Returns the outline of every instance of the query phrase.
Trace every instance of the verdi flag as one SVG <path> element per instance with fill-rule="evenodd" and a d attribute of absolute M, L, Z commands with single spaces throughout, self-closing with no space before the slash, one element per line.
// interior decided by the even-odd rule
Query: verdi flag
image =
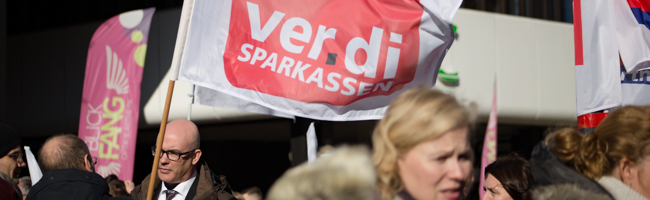
<path fill-rule="evenodd" d="M 481 158 L 481 166 L 479 191 L 480 199 L 483 199 L 485 192 L 483 189 L 485 178 L 485 169 L 488 165 L 496 160 L 497 156 L 497 99 L 496 76 L 495 79 L 493 95 L 493 100 L 490 112 L 487 129 L 486 130 Z"/>
<path fill-rule="evenodd" d="M 122 180 L 132 180 L 140 101 L 140 87 L 145 59 L 150 24 L 155 8 L 130 11 L 113 17 L 101 25 L 94 34 L 89 45 L 82 100 L 79 130 L 79 137 L 85 141 L 89 148 L 91 155 L 97 158 L 96 171 L 104 177 L 111 174 L 115 174 Z"/>
<path fill-rule="evenodd" d="M 178 79 L 198 86 L 195 94 L 196 102 L 213 106 L 234 108 L 247 111 L 262 112 L 259 106 L 281 113 L 315 119 L 338 121 L 378 119 L 382 117 L 389 102 L 403 91 L 421 85 L 432 86 L 435 82 L 440 63 L 453 41 L 452 19 L 461 4 L 461 0 L 407 0 L 385 1 L 361 0 L 316 0 L 310 1 L 288 0 L 267 1 L 261 0 L 195 0 L 193 7 Z M 248 103 L 236 103 L 211 98 L 220 95 L 229 95 Z"/>

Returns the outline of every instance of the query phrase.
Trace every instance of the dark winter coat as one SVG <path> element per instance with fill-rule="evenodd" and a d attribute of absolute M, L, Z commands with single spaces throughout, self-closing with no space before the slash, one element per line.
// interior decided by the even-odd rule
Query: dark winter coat
<path fill-rule="evenodd" d="M 65 169 L 61 170 L 55 170 L 45 173 L 38 183 L 31 188 L 26 199 L 29 200 L 59 200 L 63 199 L 70 200 L 84 200 L 88 199 L 97 200 L 124 199 L 112 197 L 109 193 L 109 188 L 105 180 L 99 175 L 97 173 L 84 171 L 76 169 Z"/>
<path fill-rule="evenodd" d="M 555 184 L 534 189 L 533 194 L 533 199 L 538 200 L 613 200 L 611 197 L 605 194 L 601 194 L 588 191 L 581 188 L 574 184 Z"/>
<path fill-rule="evenodd" d="M 601 186 L 597 182 L 582 175 L 559 160 L 547 145 L 542 140 L 534 149 L 531 155 L 530 164 L 531 171 L 535 181 L 540 187 L 561 184 L 570 184 L 579 187 L 580 189 L 595 193 L 606 195 L 610 197 L 612 196 Z"/>
<path fill-rule="evenodd" d="M 204 162 L 199 162 L 197 165 L 197 177 L 192 185 L 186 198 L 186 200 L 237 200 L 232 194 L 232 190 L 226 180 L 226 177 L 221 175 L 218 176 L 214 174 Z M 145 200 L 147 195 L 151 175 L 148 175 L 141 183 L 141 184 L 135 187 L 131 193 L 131 198 L 138 200 Z M 156 177 L 154 186 L 153 199 L 157 199 L 158 194 L 160 194 L 161 187 L 160 186 L 162 182 Z"/>

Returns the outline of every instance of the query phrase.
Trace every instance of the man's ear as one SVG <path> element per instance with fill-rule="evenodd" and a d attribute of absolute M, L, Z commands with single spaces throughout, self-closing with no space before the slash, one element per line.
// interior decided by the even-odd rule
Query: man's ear
<path fill-rule="evenodd" d="M 624 157 L 619 161 L 619 165 L 621 180 L 624 183 L 629 185 L 634 177 L 635 171 L 635 166 L 633 162 L 626 157 Z"/>
<path fill-rule="evenodd" d="M 94 172 L 94 166 L 89 162 L 93 162 L 87 157 L 91 156 L 89 154 L 85 154 L 84 157 L 84 166 L 85 170 L 90 172 Z"/>
<path fill-rule="evenodd" d="M 192 160 L 192 164 L 195 165 L 197 164 L 202 154 L 202 151 L 200 149 L 196 149 L 198 150 L 195 150 L 193 159 Z"/>

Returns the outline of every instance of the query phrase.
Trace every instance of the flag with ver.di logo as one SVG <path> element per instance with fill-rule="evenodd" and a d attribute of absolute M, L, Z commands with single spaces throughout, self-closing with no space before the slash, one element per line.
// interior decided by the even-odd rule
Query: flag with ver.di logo
<path fill-rule="evenodd" d="M 78 136 L 86 142 L 92 156 L 97 158 L 95 169 L 97 173 L 105 177 L 111 174 L 116 174 L 120 180 L 132 180 L 139 114 L 140 96 L 140 86 L 145 60 L 149 30 L 155 8 L 150 8 L 126 12 L 113 17 L 102 24 L 95 32 L 90 42 L 87 60 L 84 83 Z"/>
<path fill-rule="evenodd" d="M 271 1 L 255 0 L 227 0 L 221 1 L 195 0 L 193 8 L 179 73 L 179 79 L 199 86 L 196 93 L 196 103 L 220 107 L 228 107 L 261 113 L 258 105 L 286 114 L 316 119 L 338 121 L 378 119 L 382 117 L 389 102 L 404 90 L 421 85 L 432 86 L 443 58 L 453 41 L 452 19 L 461 4 L 460 0 L 383 1 L 361 0 L 320 0 L 308 1 L 286 0 Z M 221 95 L 233 96 L 241 101 L 237 102 L 226 102 L 213 98 Z"/>

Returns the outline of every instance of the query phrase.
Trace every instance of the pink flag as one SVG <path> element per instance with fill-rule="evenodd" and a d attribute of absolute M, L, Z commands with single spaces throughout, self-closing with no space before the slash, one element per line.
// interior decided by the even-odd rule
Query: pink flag
<path fill-rule="evenodd" d="M 130 11 L 113 17 L 101 25 L 96 31 L 92 38 L 89 46 L 85 76 L 80 118 L 79 137 L 87 143 L 91 155 L 97 157 L 96 172 L 105 177 L 111 174 L 116 174 L 121 180 L 132 180 L 140 101 L 140 86 L 145 60 L 149 30 L 151 21 L 155 8 Z"/>
<path fill-rule="evenodd" d="M 497 152 L 497 97 L 496 80 L 496 76 L 495 79 L 493 100 L 491 109 L 487 128 L 485 136 L 482 154 L 481 159 L 481 166 L 480 181 L 479 190 L 480 198 L 482 199 L 485 193 L 483 189 L 484 182 L 485 178 L 485 169 L 488 165 L 496 160 Z"/>

